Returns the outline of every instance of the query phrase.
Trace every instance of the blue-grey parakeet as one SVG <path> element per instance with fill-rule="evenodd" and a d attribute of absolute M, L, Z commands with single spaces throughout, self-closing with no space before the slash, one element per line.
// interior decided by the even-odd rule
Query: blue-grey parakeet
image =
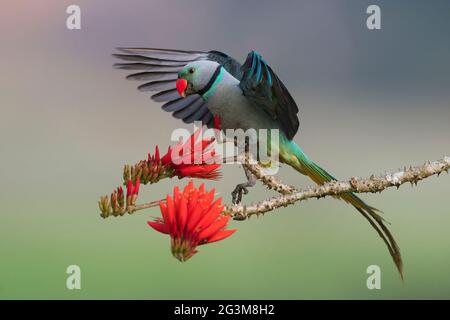
<path fill-rule="evenodd" d="M 126 78 L 146 82 L 139 86 L 139 91 L 152 91 L 157 92 L 151 96 L 154 101 L 164 102 L 162 109 L 188 124 L 199 120 L 209 127 L 213 126 L 213 115 L 220 118 L 221 129 L 279 129 L 279 153 L 280 161 L 289 165 L 300 173 L 309 177 L 317 184 L 322 184 L 336 179 L 311 160 L 297 144 L 292 140 L 299 128 L 298 107 L 285 86 L 265 60 L 255 51 L 250 52 L 242 66 L 237 60 L 219 51 L 193 51 L 147 48 L 120 48 L 121 53 L 113 55 L 126 62 L 115 64 L 117 68 L 137 71 Z M 376 209 L 368 205 L 352 192 L 338 197 L 356 208 L 369 222 L 386 244 L 397 268 L 402 276 L 402 261 L 399 248 L 391 233 Z M 240 185 L 239 191 L 245 190 L 248 185 Z M 240 200 L 240 194 L 235 200 Z"/>

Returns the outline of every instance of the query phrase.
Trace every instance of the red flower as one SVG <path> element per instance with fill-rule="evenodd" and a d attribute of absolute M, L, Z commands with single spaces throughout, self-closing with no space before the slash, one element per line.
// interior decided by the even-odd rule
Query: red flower
<path fill-rule="evenodd" d="M 127 205 L 134 205 L 137 198 L 137 196 L 139 192 L 140 182 L 140 178 L 138 177 L 137 177 L 134 186 L 132 180 L 128 179 L 127 182 L 126 187 L 127 191 L 126 196 Z M 123 191 L 121 191 L 122 193 L 123 195 Z"/>
<path fill-rule="evenodd" d="M 127 192 L 127 197 L 130 196 L 132 196 L 138 193 L 139 189 L 139 179 L 136 180 L 136 185 L 133 185 L 132 179 L 131 181 L 130 178 L 127 182 L 126 186 Z"/>
<path fill-rule="evenodd" d="M 208 179 L 214 180 L 220 178 L 219 163 L 213 163 L 216 159 L 215 151 L 211 147 L 214 140 L 213 139 L 207 140 L 206 139 L 196 142 L 202 129 L 197 129 L 185 143 L 180 143 L 173 147 L 169 147 L 167 153 L 160 158 L 162 165 L 170 167 L 174 170 L 173 175 L 180 178 L 189 177 Z M 158 148 L 155 153 L 155 158 L 159 158 Z"/>
<path fill-rule="evenodd" d="M 221 203 L 221 197 L 214 201 L 214 188 L 210 192 L 205 191 L 204 184 L 201 185 L 199 189 L 195 188 L 191 180 L 182 192 L 175 186 L 173 198 L 168 194 L 166 198 L 166 203 L 160 201 L 160 207 L 162 218 L 158 218 L 154 221 L 149 221 L 148 224 L 157 231 L 171 236 L 171 245 L 172 253 L 179 261 L 185 261 L 197 253 L 196 246 L 223 240 L 232 234 L 237 230 L 224 230 L 230 218 L 231 217 L 222 215 L 224 207 Z"/>

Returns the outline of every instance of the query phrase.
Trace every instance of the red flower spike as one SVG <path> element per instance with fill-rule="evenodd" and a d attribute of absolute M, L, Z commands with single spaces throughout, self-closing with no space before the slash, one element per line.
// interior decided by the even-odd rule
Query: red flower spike
<path fill-rule="evenodd" d="M 228 237 L 236 231 L 237 230 L 224 230 L 215 234 L 215 235 L 208 239 L 208 243 L 216 242 L 224 239 Z"/>
<path fill-rule="evenodd" d="M 172 198 L 168 195 L 167 194 L 166 200 L 168 221 L 164 220 L 164 223 L 167 224 L 169 231 L 172 235 L 176 236 L 177 229 L 175 213 L 174 203 Z"/>
<path fill-rule="evenodd" d="M 159 221 L 148 221 L 148 225 L 159 232 L 165 234 L 169 234 L 169 232 L 165 224 Z"/>
<path fill-rule="evenodd" d="M 168 228 L 168 226 L 171 224 L 167 222 L 171 219 L 170 218 L 168 214 L 167 207 L 163 201 L 160 201 L 159 206 L 160 204 L 160 212 L 161 210 L 163 225 L 165 220 L 166 223 L 165 224 L 167 230 L 169 231 Z"/>
<path fill-rule="evenodd" d="M 216 180 L 221 177 L 219 169 L 221 164 L 214 163 L 215 155 L 214 151 L 208 148 L 213 142 L 215 140 L 203 140 L 197 141 L 201 133 L 201 128 L 196 130 L 186 142 L 177 144 L 173 148 L 169 147 L 167 153 L 163 155 L 160 159 L 163 166 L 170 167 L 173 171 L 173 176 L 177 176 L 180 178 L 189 177 Z M 155 152 L 155 157 L 159 157 L 159 151 Z"/>
<path fill-rule="evenodd" d="M 158 146 L 156 146 L 155 151 L 155 159 L 158 163 L 160 161 L 160 157 L 159 150 Z"/>
<path fill-rule="evenodd" d="M 137 195 L 139 192 L 140 183 L 140 179 L 141 178 L 137 177 L 135 183 L 135 185 L 133 189 L 133 195 Z"/>
<path fill-rule="evenodd" d="M 133 195 L 133 185 L 131 180 L 129 179 L 127 182 L 126 188 L 127 190 L 127 199 L 128 197 Z"/>
<path fill-rule="evenodd" d="M 199 234 L 198 237 L 206 240 L 206 242 L 214 235 L 216 234 L 225 227 L 228 222 L 229 218 L 229 216 L 225 217 L 223 217 L 218 219 L 210 225 L 202 230 Z"/>
<path fill-rule="evenodd" d="M 220 164 L 215 160 L 218 159 L 213 147 L 214 139 L 200 139 L 202 130 L 200 127 L 190 137 L 187 141 L 181 142 L 172 147 L 169 146 L 167 152 L 161 156 L 158 145 L 155 148 L 155 152 L 153 155 L 149 153 L 146 160 L 142 161 L 130 168 L 126 166 L 124 170 L 124 179 L 127 185 L 130 176 L 133 177 L 132 172 L 139 172 L 140 183 L 145 184 L 158 182 L 159 180 L 170 177 L 171 178 L 177 176 L 178 178 L 191 177 L 195 178 L 216 180 L 221 177 L 220 168 Z M 139 189 L 137 184 L 133 184 L 131 188 L 127 188 L 127 197 L 137 194 Z"/>
<path fill-rule="evenodd" d="M 214 200 L 214 189 L 208 192 L 205 192 L 203 183 L 198 190 L 194 186 L 191 180 L 181 192 L 178 187 L 174 188 L 173 198 L 167 195 L 165 203 L 161 201 L 160 206 L 162 217 L 148 222 L 148 225 L 158 232 L 165 234 L 169 234 L 171 238 L 171 250 L 174 257 L 181 261 L 186 261 L 197 253 L 196 246 L 219 241 L 231 236 L 236 230 L 225 230 L 226 226 L 229 221 L 230 217 L 221 215 L 224 207 L 221 204 L 221 198 Z"/>

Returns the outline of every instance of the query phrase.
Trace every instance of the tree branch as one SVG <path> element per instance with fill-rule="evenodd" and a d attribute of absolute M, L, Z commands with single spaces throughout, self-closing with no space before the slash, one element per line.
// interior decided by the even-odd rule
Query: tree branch
<path fill-rule="evenodd" d="M 247 168 L 253 175 L 270 189 L 275 191 L 284 195 L 291 194 L 297 191 L 294 187 L 284 184 L 277 178 L 273 175 L 266 175 L 263 168 L 254 160 L 250 153 L 247 153 L 237 157 L 237 161 Z"/>
<path fill-rule="evenodd" d="M 450 166 L 450 157 L 445 157 L 440 160 L 429 162 L 419 166 L 411 167 L 395 172 L 379 176 L 371 176 L 365 179 L 353 177 L 348 181 L 333 181 L 317 187 L 311 187 L 299 190 L 291 186 L 284 184 L 275 177 L 264 174 L 264 169 L 252 159 L 250 155 L 246 154 L 236 158 L 257 178 L 264 183 L 267 187 L 280 193 L 281 195 L 249 205 L 225 205 L 224 214 L 230 215 L 236 220 L 244 220 L 253 215 L 260 215 L 278 208 L 283 207 L 311 198 L 320 198 L 328 196 L 334 196 L 352 192 L 355 193 L 372 193 L 381 192 L 391 187 L 395 187 L 399 188 L 402 184 L 409 182 L 417 185 L 417 182 L 434 175 L 439 175 L 444 171 L 448 173 Z M 133 214 L 137 211 L 158 206 L 161 200 L 154 201 L 138 205 L 133 205 L 123 208 L 123 213 Z"/>
<path fill-rule="evenodd" d="M 379 176 L 372 176 L 366 179 L 362 179 L 354 177 L 347 181 L 333 181 L 318 187 L 311 187 L 288 194 L 275 197 L 250 205 L 237 205 L 227 206 L 225 210 L 225 214 L 229 214 L 236 220 L 244 220 L 253 215 L 260 215 L 278 208 L 293 204 L 298 201 L 302 201 L 311 198 L 321 198 L 327 196 L 334 196 L 346 193 L 372 193 L 381 192 L 386 189 L 394 186 L 398 188 L 403 184 L 409 182 L 414 185 L 419 181 L 434 175 L 438 175 L 450 169 L 450 157 L 444 157 L 443 159 L 426 163 L 420 166 L 405 168 L 403 170 Z M 278 181 L 270 180 L 270 184 L 277 186 L 284 190 L 284 187 L 291 188 L 288 186 L 284 186 Z M 256 175 L 261 173 L 257 165 L 252 165 L 249 169 Z M 265 181 L 269 183 L 269 179 Z"/>

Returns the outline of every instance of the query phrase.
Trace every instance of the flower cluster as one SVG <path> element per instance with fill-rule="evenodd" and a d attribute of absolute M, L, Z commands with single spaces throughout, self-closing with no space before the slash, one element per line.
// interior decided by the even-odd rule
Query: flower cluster
<path fill-rule="evenodd" d="M 220 178 L 220 163 L 216 163 L 217 157 L 213 148 L 214 139 L 208 139 L 198 140 L 202 129 L 197 129 L 184 144 L 181 142 L 173 147 L 169 147 L 166 153 L 162 156 L 160 156 L 159 146 L 156 146 L 154 155 L 148 154 L 147 160 L 142 160 L 133 166 L 127 165 L 124 168 L 124 181 L 140 179 L 142 184 L 155 183 L 162 179 L 175 177 L 182 178 L 188 177 L 215 180 Z"/>
<path fill-rule="evenodd" d="M 173 147 L 169 147 L 166 153 L 161 156 L 158 145 L 156 146 L 154 155 L 148 154 L 147 160 L 143 160 L 134 165 L 125 165 L 123 172 L 123 183 L 127 189 L 125 202 L 122 187 L 117 188 L 110 196 L 104 196 L 100 198 L 99 205 L 101 212 L 101 216 L 105 218 L 111 216 L 121 216 L 127 212 L 132 213 L 137 199 L 140 184 L 153 184 L 165 178 L 177 177 L 181 179 L 187 177 L 215 180 L 220 178 L 220 163 L 214 163 L 217 159 L 213 146 L 214 139 L 199 139 L 201 129 L 197 129 L 186 142 L 180 142 Z"/>
<path fill-rule="evenodd" d="M 101 213 L 101 217 L 105 218 L 111 215 L 115 216 L 124 215 L 128 208 L 135 205 L 139 191 L 140 181 L 138 177 L 134 183 L 130 180 L 127 181 L 126 186 L 126 199 L 124 195 L 123 188 L 119 187 L 113 191 L 110 197 L 106 196 L 101 197 L 99 201 L 99 206 Z"/>
<path fill-rule="evenodd" d="M 197 252 L 196 248 L 197 246 L 222 240 L 233 234 L 237 230 L 224 230 L 230 218 L 231 217 L 222 215 L 224 207 L 221 202 L 221 198 L 214 200 L 215 190 L 206 191 L 203 183 L 198 189 L 194 187 L 193 181 L 190 181 L 182 192 L 175 186 L 173 197 L 167 195 L 166 200 L 159 203 L 162 217 L 148 222 L 151 227 L 159 232 L 170 235 L 171 239 L 171 248 L 173 256 L 181 261 L 185 261 L 192 257 Z"/>
<path fill-rule="evenodd" d="M 123 183 L 126 189 L 126 194 L 121 186 L 116 189 L 108 196 L 100 197 L 99 206 L 103 218 L 111 216 L 121 216 L 128 212 L 130 214 L 140 209 L 153 207 L 159 205 L 163 217 L 147 222 L 152 228 L 171 237 L 172 254 L 180 261 L 185 261 L 192 257 L 197 251 L 197 246 L 222 240 L 233 234 L 236 230 L 225 230 L 230 216 L 223 215 L 224 207 L 221 202 L 221 198 L 214 200 L 215 190 L 206 191 L 203 183 L 197 190 L 191 180 L 182 191 L 176 186 L 172 198 L 169 194 L 164 200 L 138 205 L 136 204 L 139 192 L 140 184 L 153 184 L 162 179 L 175 177 L 182 178 L 186 177 L 208 179 L 214 180 L 220 178 L 220 164 L 217 160 L 213 145 L 214 139 L 199 139 L 201 129 L 197 129 L 187 141 L 168 148 L 166 154 L 160 155 L 159 147 L 156 146 L 154 155 L 149 154 L 146 160 L 139 161 L 136 165 L 125 165 L 123 173 Z M 214 125 L 218 130 L 220 127 L 220 118 L 214 117 Z"/>
<path fill-rule="evenodd" d="M 217 158 L 212 146 L 214 139 L 204 139 L 196 142 L 202 130 L 198 128 L 186 143 L 180 143 L 173 147 L 169 147 L 167 153 L 160 159 L 164 167 L 172 168 L 172 175 L 180 178 L 189 177 L 215 180 L 220 178 L 220 172 L 218 171 L 220 164 L 216 163 Z"/>

